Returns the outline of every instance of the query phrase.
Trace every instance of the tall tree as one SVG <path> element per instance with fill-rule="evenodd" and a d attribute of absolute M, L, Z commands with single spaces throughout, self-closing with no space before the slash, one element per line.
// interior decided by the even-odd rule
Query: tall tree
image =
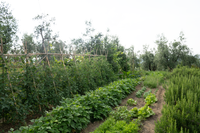
<path fill-rule="evenodd" d="M 192 55 L 190 49 L 184 44 L 185 42 L 185 38 L 183 32 L 180 32 L 180 34 L 178 40 L 174 40 L 173 42 L 168 45 L 167 42 L 168 42 L 165 36 L 163 35 L 161 35 L 159 39 L 156 42 L 158 47 L 157 49 L 155 61 L 159 70 L 164 70 L 168 69 L 171 70 L 176 67 L 176 65 L 181 63 L 184 65 L 192 66 L 190 65 L 195 62 L 195 60 Z"/>
<path fill-rule="evenodd" d="M 143 52 L 145 53 L 141 55 L 142 63 L 142 67 L 144 70 L 148 70 L 153 71 L 151 70 L 155 71 L 156 69 L 156 65 L 154 61 L 155 57 L 154 52 L 153 54 L 153 50 L 149 50 L 148 51 L 149 47 L 148 45 L 144 45 L 143 48 Z"/>
<path fill-rule="evenodd" d="M 169 66 L 170 62 L 169 64 L 170 53 L 168 45 L 167 46 L 168 41 L 166 37 L 162 34 L 159 38 L 157 41 L 156 39 L 157 49 L 155 57 L 155 61 L 158 69 L 161 70 L 166 70 Z"/>
<path fill-rule="evenodd" d="M 18 38 L 16 34 L 17 30 L 18 30 L 18 26 L 16 20 L 12 14 L 12 10 L 11 12 L 9 4 L 5 3 L 6 2 L 1 2 L 0 5 L 0 39 L 1 37 L 3 41 L 4 53 L 4 54 L 8 52 L 11 49 L 13 41 Z"/>
<path fill-rule="evenodd" d="M 40 35 L 42 42 L 40 43 L 39 41 L 40 48 L 38 49 L 40 53 L 41 52 L 44 53 L 44 51 L 45 53 L 44 48 L 48 48 L 49 47 L 49 43 L 47 43 L 53 39 L 52 36 L 53 38 L 52 34 L 53 30 L 51 29 L 51 25 L 55 23 L 55 18 L 48 19 L 48 16 L 50 15 L 46 14 L 47 15 L 44 14 L 40 15 L 39 15 L 32 19 L 39 21 L 40 23 L 39 25 L 35 27 L 35 31 L 34 32 L 37 39 Z M 58 36 L 53 36 L 56 37 Z"/>
<path fill-rule="evenodd" d="M 34 37 L 34 35 L 32 34 L 28 35 L 26 32 L 25 34 L 23 34 L 22 40 L 24 45 L 26 46 L 27 44 L 27 52 L 29 53 L 33 53 L 37 51 L 37 49 L 35 48 L 37 48 L 36 45 L 36 44 L 33 39 Z"/>

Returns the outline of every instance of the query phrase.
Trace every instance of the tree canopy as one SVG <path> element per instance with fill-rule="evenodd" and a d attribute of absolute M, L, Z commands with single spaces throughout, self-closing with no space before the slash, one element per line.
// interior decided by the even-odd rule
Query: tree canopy
<path fill-rule="evenodd" d="M 4 54 L 8 52 L 8 51 L 12 49 L 11 48 L 13 45 L 14 40 L 18 39 L 16 34 L 18 29 L 18 26 L 16 20 L 12 14 L 12 10 L 11 12 L 9 4 L 5 3 L 6 2 L 1 2 L 0 5 L 0 39 L 1 37 L 3 41 L 3 45 L 4 49 L 3 48 Z"/>

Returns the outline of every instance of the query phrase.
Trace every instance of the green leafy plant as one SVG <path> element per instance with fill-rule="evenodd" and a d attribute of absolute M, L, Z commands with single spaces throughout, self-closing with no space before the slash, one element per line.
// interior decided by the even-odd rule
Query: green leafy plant
<path fill-rule="evenodd" d="M 144 93 L 143 96 L 145 98 L 152 92 L 151 88 L 149 91 Z"/>
<path fill-rule="evenodd" d="M 131 98 L 127 100 L 127 104 L 133 106 L 133 105 L 137 105 L 137 101 L 135 101 L 135 100 Z"/>
<path fill-rule="evenodd" d="M 116 107 L 116 110 L 111 112 L 110 115 L 111 116 L 115 119 L 117 120 L 121 120 L 130 121 L 132 117 L 131 111 L 130 113 L 126 106 L 119 106 L 121 107 Z"/>
<path fill-rule="evenodd" d="M 138 115 L 138 109 L 139 108 L 135 107 L 133 108 L 129 111 L 132 117 L 137 117 Z"/>
<path fill-rule="evenodd" d="M 93 133 L 101 133 L 102 132 L 103 133 L 110 130 L 110 129 L 114 124 L 115 126 L 116 120 L 112 117 L 110 117 L 106 119 L 104 123 L 99 126 Z"/>
<path fill-rule="evenodd" d="M 138 133 L 139 129 L 140 131 L 139 125 L 140 127 L 140 122 L 139 124 L 138 120 L 134 121 L 132 121 L 128 123 L 126 121 L 122 120 L 120 120 L 118 121 L 111 117 L 110 117 L 102 124 L 93 132 L 91 133 Z"/>
<path fill-rule="evenodd" d="M 146 89 L 145 85 L 142 89 L 137 91 L 136 93 L 136 97 L 141 98 L 142 96 L 142 95 Z"/>
<path fill-rule="evenodd" d="M 140 108 L 139 110 L 138 108 L 138 116 L 141 116 L 143 118 L 147 118 L 151 116 L 151 115 L 155 115 L 155 114 L 151 108 L 146 104 L 145 105 L 145 106 Z"/>
<path fill-rule="evenodd" d="M 147 97 L 145 98 L 145 102 L 147 105 L 151 105 L 156 102 L 157 102 L 157 98 L 156 98 L 155 94 L 149 93 Z"/>

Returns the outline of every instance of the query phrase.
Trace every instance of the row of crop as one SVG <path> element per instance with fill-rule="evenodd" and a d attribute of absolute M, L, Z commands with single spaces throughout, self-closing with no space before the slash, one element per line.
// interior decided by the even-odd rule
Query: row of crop
<path fill-rule="evenodd" d="M 33 120 L 34 124 L 30 126 L 22 127 L 19 130 L 21 131 L 15 131 L 16 133 L 21 132 L 34 132 L 32 133 L 39 132 L 51 132 L 55 133 L 64 132 L 68 133 L 75 132 L 79 132 L 83 129 L 92 121 L 98 120 L 107 117 L 113 106 L 117 106 L 123 98 L 124 98 L 136 88 L 134 87 L 138 84 L 136 79 L 126 79 L 122 80 L 116 81 L 104 87 L 100 87 L 98 90 L 88 92 L 84 95 L 80 96 L 81 95 L 77 95 L 73 98 L 67 98 L 62 100 L 61 102 L 61 106 L 58 106 L 51 111 L 52 112 L 47 112 L 45 117 L 40 117 L 39 119 Z"/>
<path fill-rule="evenodd" d="M 123 106 L 117 107 L 117 109 L 111 112 L 110 115 L 105 122 L 98 127 L 93 133 L 132 133 L 138 133 L 138 132 L 140 129 L 141 124 L 141 120 L 143 120 L 155 114 L 151 108 L 148 106 L 151 105 L 157 101 L 155 94 L 149 93 L 145 99 L 146 104 L 145 105 L 145 106 L 138 109 L 139 108 L 135 107 L 130 110 L 128 110 L 126 106 Z M 128 104 L 131 99 L 130 99 L 127 102 Z M 137 118 L 139 119 L 136 119 Z"/>
<path fill-rule="evenodd" d="M 4 66 L 4 73 L 0 73 L 0 119 L 7 123 L 12 122 L 12 123 L 17 122 L 19 123 L 25 120 L 27 115 L 32 114 L 36 114 L 43 113 L 47 109 L 53 106 L 59 105 L 62 97 L 72 97 L 76 94 L 83 94 L 87 91 L 96 89 L 96 88 L 107 84 L 117 79 L 110 65 L 105 59 L 101 58 L 94 58 L 90 60 L 88 59 L 83 60 L 83 61 L 71 66 L 66 66 L 66 67 L 59 65 L 44 66 L 34 65 L 32 60 L 29 59 L 30 63 L 21 64 L 22 68 L 21 69 Z"/>
<path fill-rule="evenodd" d="M 162 112 L 162 116 L 160 120 L 156 124 L 155 132 L 159 133 L 166 133 L 170 132 L 177 133 L 199 133 L 200 131 L 200 87 L 199 89 L 200 83 L 200 70 L 192 68 L 193 69 L 184 67 L 183 68 L 175 69 L 169 77 L 170 77 L 170 83 L 165 93 L 165 98 L 167 105 L 164 106 Z"/>

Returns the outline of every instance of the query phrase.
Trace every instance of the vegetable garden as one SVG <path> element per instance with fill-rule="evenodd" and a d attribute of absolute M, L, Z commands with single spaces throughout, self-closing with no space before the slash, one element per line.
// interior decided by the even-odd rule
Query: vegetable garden
<path fill-rule="evenodd" d="M 156 115 L 154 105 L 158 101 L 157 96 L 158 86 L 162 85 L 166 88 L 165 99 L 166 104 L 162 112 L 162 116 L 159 121 L 159 117 L 154 117 L 158 120 L 155 125 L 155 132 L 161 133 L 170 132 L 178 133 L 191 132 L 197 133 L 200 131 L 199 126 L 199 88 L 199 69 L 183 67 L 174 69 L 174 71 L 169 73 L 162 71 L 156 72 L 138 71 L 134 71 L 135 75 L 131 71 L 120 74 L 114 73 L 111 64 L 106 60 L 108 56 L 86 55 L 73 56 L 67 54 L 68 58 L 63 58 L 64 54 L 61 53 L 61 60 L 57 61 L 55 54 L 48 56 L 48 52 L 38 58 L 37 54 L 30 56 L 24 47 L 26 53 L 19 56 L 11 57 L 7 54 L 1 56 L 1 66 L 0 81 L 1 79 L 0 119 L 4 125 L 11 123 L 15 123 L 16 127 L 22 126 L 18 130 L 10 129 L 10 132 L 34 132 L 50 132 L 55 133 L 63 132 L 76 133 L 83 132 L 90 123 L 100 120 L 106 120 L 93 131 L 93 133 L 112 132 L 133 133 L 135 132 L 146 131 L 142 123 L 148 122 L 148 118 Z M 26 126 L 28 116 L 33 116 L 35 115 L 42 116 L 35 119 L 31 120 L 32 124 Z M 121 106 L 121 101 L 129 95 L 135 93 L 134 96 L 127 100 L 125 105 Z M 137 99 L 142 100 L 145 104 L 139 107 Z M 137 84 L 142 84 L 141 88 L 135 92 Z M 53 62 L 49 62 L 48 58 L 54 58 Z"/>
<path fill-rule="evenodd" d="M 49 56 L 47 54 L 42 58 L 38 58 L 37 55 L 31 57 L 29 54 L 15 55 L 6 55 L 2 54 L 1 58 L 0 85 L 1 90 L 0 93 L 0 120 L 3 124 L 0 126 L 4 126 L 7 124 L 16 124 L 16 126 L 27 124 L 26 123 L 27 116 L 44 115 L 46 110 L 50 110 L 58 105 L 61 105 L 60 101 L 64 98 L 73 98 L 77 94 L 84 95 L 86 91 L 89 91 L 108 84 L 113 81 L 117 79 L 117 77 L 113 71 L 111 65 L 106 61 L 106 56 L 88 55 L 71 55 L 72 58 L 64 58 L 68 60 L 63 59 L 64 54 L 59 54 L 63 57 L 59 62 L 55 60 L 56 61 L 50 62 L 48 60 Z M 51 55 L 51 58 L 56 57 L 56 53 L 55 55 Z"/>

